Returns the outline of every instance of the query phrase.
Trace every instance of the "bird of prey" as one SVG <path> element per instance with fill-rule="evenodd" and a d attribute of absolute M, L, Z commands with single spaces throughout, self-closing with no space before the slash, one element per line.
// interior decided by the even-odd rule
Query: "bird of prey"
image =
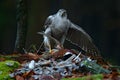
<path fill-rule="evenodd" d="M 43 33 L 47 35 L 44 35 L 44 47 L 48 49 L 49 50 L 51 49 L 50 44 L 50 40 L 51 38 L 47 36 L 50 36 L 54 38 L 58 41 L 59 41 L 60 44 L 63 45 L 65 41 L 66 40 L 70 41 L 73 45 L 77 45 L 78 46 L 84 51 L 87 53 L 94 54 L 96 55 L 99 54 L 99 51 L 94 44 L 91 37 L 79 26 L 73 23 L 67 18 L 67 14 L 66 10 L 62 9 L 59 9 L 57 13 L 49 16 L 48 17 L 45 22 L 44 26 L 45 28 L 45 32 Z M 76 35 L 79 35 L 77 38 Z"/>

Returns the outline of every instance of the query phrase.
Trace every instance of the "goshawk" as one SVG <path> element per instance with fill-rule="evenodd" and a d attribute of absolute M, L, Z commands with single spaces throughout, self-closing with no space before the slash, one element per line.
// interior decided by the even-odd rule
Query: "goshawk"
<path fill-rule="evenodd" d="M 77 45 L 78 46 L 87 53 L 93 54 L 97 55 L 95 54 L 99 54 L 99 51 L 93 43 L 92 38 L 79 26 L 73 23 L 67 18 L 67 14 L 66 10 L 62 9 L 60 9 L 56 14 L 52 15 L 49 16 L 46 20 L 44 26 L 45 28 L 45 32 L 44 32 L 46 35 L 44 35 L 44 44 L 45 48 L 49 49 L 50 51 L 50 37 L 47 37 L 50 36 L 54 38 L 59 41 L 61 45 L 63 45 L 65 41 L 66 40 L 70 41 L 73 45 Z M 79 35 L 77 38 L 76 35 Z M 48 36 L 46 36 L 47 34 Z"/>

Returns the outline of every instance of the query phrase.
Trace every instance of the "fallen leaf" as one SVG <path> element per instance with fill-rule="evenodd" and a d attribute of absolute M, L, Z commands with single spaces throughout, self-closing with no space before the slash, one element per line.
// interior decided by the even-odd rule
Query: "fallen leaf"
<path fill-rule="evenodd" d="M 45 75 L 43 75 L 39 77 L 39 80 L 57 80 L 51 76 Z"/>
<path fill-rule="evenodd" d="M 3 61 L 5 61 L 5 58 L 0 58 L 0 62 Z"/>
<path fill-rule="evenodd" d="M 33 70 L 29 71 L 23 74 L 23 77 L 26 78 L 29 76 L 33 75 L 35 73 L 32 71 Z"/>
<path fill-rule="evenodd" d="M 18 75 L 14 78 L 17 80 L 26 80 L 21 76 Z"/>
<path fill-rule="evenodd" d="M 64 54 L 68 51 L 70 50 L 66 49 L 60 49 L 60 50 L 52 53 L 52 57 L 56 59 L 63 57 Z"/>

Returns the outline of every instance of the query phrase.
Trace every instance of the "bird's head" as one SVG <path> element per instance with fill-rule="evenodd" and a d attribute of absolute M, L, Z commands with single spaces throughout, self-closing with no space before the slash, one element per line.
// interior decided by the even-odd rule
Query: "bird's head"
<path fill-rule="evenodd" d="M 67 13 L 65 9 L 59 9 L 57 13 L 57 15 L 61 16 L 63 18 L 67 18 Z"/>
<path fill-rule="evenodd" d="M 51 24 L 52 26 L 52 27 L 57 24 L 58 26 L 58 22 L 61 24 L 60 22 L 64 22 L 63 21 L 67 20 L 67 13 L 65 9 L 59 9 L 57 13 L 53 15 L 50 15 L 45 22 L 44 26 L 45 28 L 45 29 L 49 27 Z M 53 24 L 54 24 L 54 25 L 53 26 Z"/>

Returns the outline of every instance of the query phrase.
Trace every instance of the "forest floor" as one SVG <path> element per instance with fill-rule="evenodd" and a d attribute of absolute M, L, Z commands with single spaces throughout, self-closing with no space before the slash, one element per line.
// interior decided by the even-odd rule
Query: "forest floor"
<path fill-rule="evenodd" d="M 107 62 L 102 61 L 102 59 L 100 58 L 95 58 L 89 57 L 80 53 L 79 53 L 74 50 L 63 49 L 59 50 L 54 49 L 54 50 L 51 51 L 51 53 L 45 52 L 42 53 L 44 54 L 30 53 L 23 54 L 17 53 L 11 54 L 9 55 L 5 54 L 1 54 L 0 57 L 0 80 L 38 80 L 120 80 L 120 67 L 118 66 L 113 66 L 111 65 Z"/>

